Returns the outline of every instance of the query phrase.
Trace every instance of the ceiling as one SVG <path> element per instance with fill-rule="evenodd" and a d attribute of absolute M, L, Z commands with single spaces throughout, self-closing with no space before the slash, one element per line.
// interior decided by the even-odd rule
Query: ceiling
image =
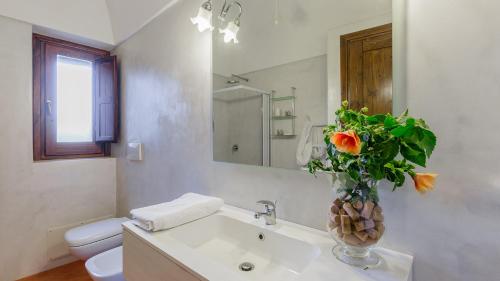
<path fill-rule="evenodd" d="M 12 18 L 32 24 L 35 32 L 97 47 L 107 49 L 112 49 L 135 33 L 161 13 L 180 0 L 70 0 L 0 0 L 0 15 Z"/>
<path fill-rule="evenodd" d="M 176 3 L 183 0 L 108 0 L 104 0 L 106 3 L 110 22 L 115 44 L 119 44 L 127 39 L 141 28 L 167 9 Z"/>

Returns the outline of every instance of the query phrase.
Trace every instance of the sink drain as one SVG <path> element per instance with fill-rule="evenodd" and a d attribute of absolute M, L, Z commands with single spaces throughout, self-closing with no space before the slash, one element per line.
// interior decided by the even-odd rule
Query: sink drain
<path fill-rule="evenodd" d="M 239 265 L 239 269 L 242 271 L 246 272 L 251 271 L 255 268 L 254 264 L 253 264 L 249 262 L 244 262 Z"/>

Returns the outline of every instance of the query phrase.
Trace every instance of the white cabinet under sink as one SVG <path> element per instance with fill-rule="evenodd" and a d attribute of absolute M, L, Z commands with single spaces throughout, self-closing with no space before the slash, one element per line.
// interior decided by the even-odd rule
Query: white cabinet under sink
<path fill-rule="evenodd" d="M 200 281 L 208 280 L 198 276 L 179 265 L 173 260 L 160 253 L 144 241 L 128 231 L 125 231 L 123 244 L 124 248 L 124 275 L 127 281 L 167 281 Z"/>

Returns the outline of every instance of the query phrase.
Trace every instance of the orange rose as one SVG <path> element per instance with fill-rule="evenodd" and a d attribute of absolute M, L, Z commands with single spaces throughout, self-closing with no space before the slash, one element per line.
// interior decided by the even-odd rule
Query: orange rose
<path fill-rule="evenodd" d="M 335 145 L 336 149 L 341 152 L 349 153 L 355 155 L 359 155 L 361 151 L 361 141 L 358 135 L 352 130 L 342 132 L 336 132 L 332 134 L 330 138 L 330 142 Z"/>
<path fill-rule="evenodd" d="M 430 190 L 432 190 L 435 182 L 435 180 L 438 175 L 439 174 L 429 173 L 416 173 L 416 174 L 413 178 L 415 185 L 416 190 L 421 193 L 424 193 Z"/>

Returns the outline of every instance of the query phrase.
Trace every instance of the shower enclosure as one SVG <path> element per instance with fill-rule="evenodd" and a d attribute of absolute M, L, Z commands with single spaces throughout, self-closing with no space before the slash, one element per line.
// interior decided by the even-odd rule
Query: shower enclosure
<path fill-rule="evenodd" d="M 271 93 L 266 91 L 242 85 L 238 85 L 214 91 L 213 96 L 213 134 L 214 160 L 217 161 L 244 164 L 266 166 L 270 166 L 270 119 Z"/>

